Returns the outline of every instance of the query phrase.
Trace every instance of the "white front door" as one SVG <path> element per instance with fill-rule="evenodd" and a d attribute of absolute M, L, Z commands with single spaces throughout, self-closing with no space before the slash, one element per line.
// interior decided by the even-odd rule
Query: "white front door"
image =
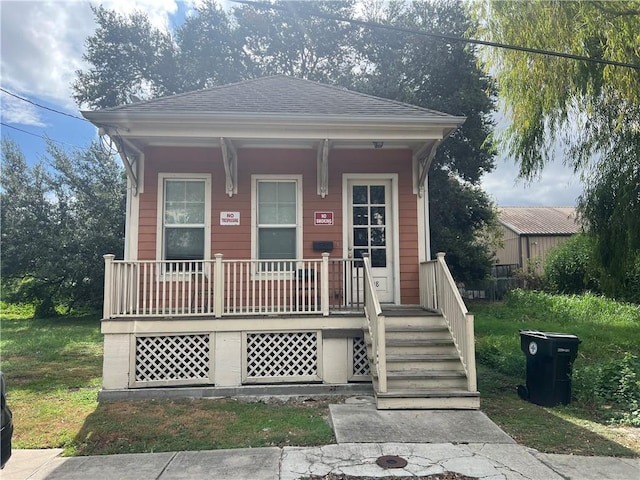
<path fill-rule="evenodd" d="M 392 242 L 394 225 L 392 202 L 392 180 L 352 179 L 347 182 L 348 198 L 348 227 L 347 239 L 348 257 L 353 258 L 361 258 L 363 253 L 368 253 L 371 260 L 372 272 L 375 287 L 380 301 L 393 304 L 395 287 L 393 279 L 394 269 L 394 251 Z"/>

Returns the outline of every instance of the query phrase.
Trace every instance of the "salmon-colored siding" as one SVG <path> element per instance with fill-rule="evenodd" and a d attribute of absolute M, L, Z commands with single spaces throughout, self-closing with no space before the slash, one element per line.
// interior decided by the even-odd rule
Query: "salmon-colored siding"
<path fill-rule="evenodd" d="M 313 250 L 312 241 L 332 241 L 334 246 L 331 257 L 343 257 L 343 174 L 397 174 L 397 193 L 399 218 L 395 220 L 398 230 L 400 262 L 401 300 L 404 304 L 419 304 L 418 283 L 418 235 L 417 198 L 413 192 L 412 155 L 410 150 L 339 149 L 331 151 L 329 158 L 328 194 L 324 199 L 317 194 L 317 151 L 310 149 L 238 149 L 238 193 L 230 197 L 225 194 L 225 175 L 220 148 L 153 147 L 145 150 L 144 189 L 139 201 L 138 260 L 156 260 L 157 241 L 158 173 L 198 173 L 211 175 L 211 254 L 220 253 L 231 259 L 248 259 L 252 258 L 251 231 L 251 175 L 298 175 L 302 176 L 303 226 L 302 258 L 319 258 L 321 253 Z M 240 226 L 220 226 L 220 211 L 240 212 Z M 314 226 L 315 211 L 333 211 L 334 226 Z"/>

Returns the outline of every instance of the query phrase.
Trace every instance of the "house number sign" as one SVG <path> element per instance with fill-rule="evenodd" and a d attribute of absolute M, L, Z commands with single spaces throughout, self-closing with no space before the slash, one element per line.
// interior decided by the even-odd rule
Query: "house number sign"
<path fill-rule="evenodd" d="M 334 216 L 333 212 L 327 212 L 315 211 L 314 214 L 314 225 L 334 225 Z"/>
<path fill-rule="evenodd" d="M 220 211 L 220 225 L 233 225 L 235 226 L 240 225 L 240 212 L 236 212 Z"/>

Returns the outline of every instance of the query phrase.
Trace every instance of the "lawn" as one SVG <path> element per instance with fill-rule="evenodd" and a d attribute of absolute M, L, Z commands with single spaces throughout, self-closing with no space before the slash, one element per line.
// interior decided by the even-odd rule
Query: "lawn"
<path fill-rule="evenodd" d="M 593 295 L 571 296 L 558 296 L 516 290 L 504 303 L 477 303 L 470 305 L 470 310 L 475 314 L 476 354 L 479 366 L 478 376 L 482 410 L 495 422 L 520 443 L 548 453 L 570 453 L 586 455 L 640 455 L 640 362 L 637 356 L 640 351 L 640 306 L 615 302 Z M 573 399 L 570 405 L 551 408 L 541 407 L 522 400 L 516 395 L 515 386 L 525 383 L 526 356 L 520 349 L 520 330 L 534 330 L 575 334 L 581 341 L 573 370 Z"/>
<path fill-rule="evenodd" d="M 313 445 L 333 443 L 335 439 L 328 423 L 328 401 L 312 400 L 278 404 L 258 402 L 250 403 L 231 399 L 106 402 L 98 404 L 96 400 L 101 381 L 102 345 L 98 314 L 33 320 L 29 308 L 11 308 L 3 303 L 0 321 L 2 364 L 9 386 L 9 400 L 15 416 L 15 448 L 64 448 L 67 455 L 80 455 L 292 445 Z M 523 292 L 500 304 L 473 304 L 470 308 L 476 316 L 477 350 L 482 410 L 520 443 L 544 452 L 627 456 L 640 455 L 640 430 L 636 424 L 640 412 L 633 413 L 633 401 L 640 401 L 640 373 L 636 359 L 628 354 L 640 351 L 640 307 L 609 302 L 598 297 L 557 297 Z M 521 400 L 515 394 L 515 385 L 524 382 L 525 355 L 520 351 L 519 329 L 534 329 L 577 334 L 582 341 L 574 368 L 574 401 L 567 407 L 543 408 Z M 606 397 L 613 389 L 617 395 Z"/>

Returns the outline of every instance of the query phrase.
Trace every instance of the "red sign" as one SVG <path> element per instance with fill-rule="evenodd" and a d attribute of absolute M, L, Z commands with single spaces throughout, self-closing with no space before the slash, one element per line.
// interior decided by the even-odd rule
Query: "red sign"
<path fill-rule="evenodd" d="M 314 212 L 314 225 L 334 225 L 333 212 Z"/>

